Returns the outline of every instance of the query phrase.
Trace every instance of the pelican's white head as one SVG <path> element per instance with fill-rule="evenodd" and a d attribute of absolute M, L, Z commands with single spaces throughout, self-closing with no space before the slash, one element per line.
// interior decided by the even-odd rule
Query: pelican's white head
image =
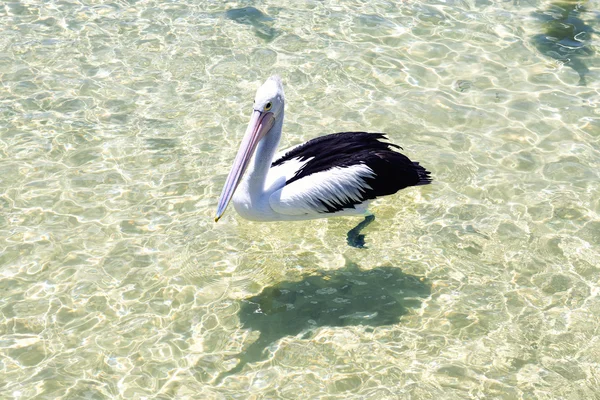
<path fill-rule="evenodd" d="M 271 112 L 277 120 L 284 108 L 285 99 L 283 87 L 280 76 L 274 75 L 266 80 L 258 89 L 255 96 L 254 105 L 254 111 L 265 112 Z"/>
<path fill-rule="evenodd" d="M 232 168 L 228 176 L 220 198 L 215 221 L 218 221 L 222 216 L 246 170 L 259 142 L 268 134 L 276 123 L 282 124 L 284 105 L 284 95 L 283 86 L 281 80 L 278 76 L 270 76 L 265 82 L 256 92 L 251 118 L 243 140 L 237 154 Z"/>

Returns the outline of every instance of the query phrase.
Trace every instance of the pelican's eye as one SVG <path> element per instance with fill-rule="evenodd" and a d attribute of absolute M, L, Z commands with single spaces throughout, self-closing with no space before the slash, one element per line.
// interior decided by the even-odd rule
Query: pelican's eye
<path fill-rule="evenodd" d="M 265 111 L 269 111 L 272 107 L 272 103 L 270 102 L 268 102 L 265 106 Z"/>

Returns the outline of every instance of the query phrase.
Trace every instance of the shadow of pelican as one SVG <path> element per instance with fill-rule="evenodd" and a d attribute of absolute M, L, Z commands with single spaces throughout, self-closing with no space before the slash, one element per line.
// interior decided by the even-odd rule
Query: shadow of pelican
<path fill-rule="evenodd" d="M 242 326 L 247 329 L 260 332 L 259 338 L 248 347 L 239 357 L 239 363 L 232 369 L 223 373 L 217 378 L 217 383 L 226 377 L 241 371 L 246 364 L 266 359 L 265 351 L 269 346 L 284 337 L 302 334 L 308 335 L 319 327 L 337 327 L 361 325 L 372 326 L 392 325 L 398 323 L 401 317 L 407 313 L 409 308 L 419 308 L 423 298 L 430 296 L 431 287 L 423 278 L 403 273 L 400 268 L 388 266 L 379 267 L 368 270 L 361 270 L 355 263 L 347 262 L 343 268 L 307 276 L 296 282 L 285 281 L 271 287 L 267 287 L 259 294 L 242 301 L 239 316 Z"/>

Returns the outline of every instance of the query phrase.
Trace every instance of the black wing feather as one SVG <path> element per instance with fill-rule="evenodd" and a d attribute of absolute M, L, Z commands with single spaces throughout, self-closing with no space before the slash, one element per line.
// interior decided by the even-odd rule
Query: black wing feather
<path fill-rule="evenodd" d="M 348 200 L 341 203 L 332 204 L 321 202 L 328 212 L 335 212 L 347 208 L 354 208 L 355 205 L 374 198 L 395 193 L 400 190 L 410 186 L 423 185 L 431 183 L 430 172 L 415 162 L 393 149 L 403 149 L 399 146 L 382 140 L 387 140 L 386 134 L 378 133 L 356 132 L 342 132 L 315 138 L 293 149 L 277 160 L 272 163 L 272 167 L 282 164 L 289 160 L 296 159 L 303 161 L 310 159 L 293 177 L 286 181 L 286 185 L 319 172 L 323 172 L 336 167 L 347 167 L 360 164 L 366 165 L 375 173 L 374 177 L 363 178 L 369 187 L 361 191 L 361 197 L 358 201 Z"/>

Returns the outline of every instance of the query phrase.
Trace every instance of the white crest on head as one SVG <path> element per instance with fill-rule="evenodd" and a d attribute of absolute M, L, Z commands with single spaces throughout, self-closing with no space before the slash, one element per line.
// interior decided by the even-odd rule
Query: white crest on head
<path fill-rule="evenodd" d="M 256 109 L 264 107 L 269 102 L 273 103 L 273 108 L 279 110 L 283 106 L 285 99 L 282 81 L 280 77 L 276 75 L 273 75 L 266 80 L 258 89 L 256 93 L 255 100 L 255 107 Z"/>

